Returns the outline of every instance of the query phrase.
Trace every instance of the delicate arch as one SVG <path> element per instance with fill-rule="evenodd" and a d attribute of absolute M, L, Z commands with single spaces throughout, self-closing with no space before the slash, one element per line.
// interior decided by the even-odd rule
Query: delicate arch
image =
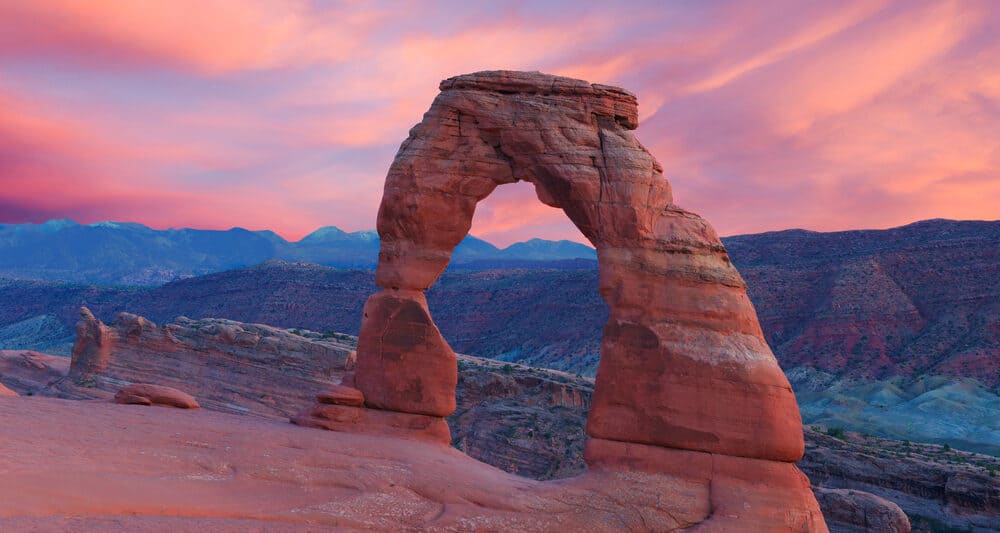
<path fill-rule="evenodd" d="M 594 438 L 773 460 L 797 461 L 803 452 L 801 422 L 793 393 L 765 341 L 744 285 L 713 229 L 701 218 L 675 206 L 661 167 L 630 132 L 638 126 L 636 98 L 622 89 L 536 73 L 498 71 L 470 74 L 445 80 L 430 110 L 404 141 L 388 173 L 377 222 L 381 245 L 375 283 L 383 289 L 368 299 L 359 340 L 355 382 L 370 408 L 442 417 L 455 410 L 456 358 L 431 318 L 423 293 L 444 271 L 454 249 L 470 229 L 475 206 L 501 184 L 524 180 L 533 183 L 540 201 L 562 209 L 597 249 L 600 268 L 600 292 L 610 308 L 587 431 Z M 597 445 L 588 452 L 588 462 L 600 461 Z"/>

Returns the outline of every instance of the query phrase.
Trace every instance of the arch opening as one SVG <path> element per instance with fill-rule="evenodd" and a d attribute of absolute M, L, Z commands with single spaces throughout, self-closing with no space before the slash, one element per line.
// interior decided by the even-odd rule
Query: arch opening
<path fill-rule="evenodd" d="M 534 184 L 528 181 L 517 181 L 512 183 L 500 185 L 490 194 L 478 203 L 475 209 L 469 234 L 486 241 L 502 249 L 506 248 L 514 244 L 536 238 L 553 241 L 567 240 L 592 247 L 591 244 L 560 208 L 550 206 L 538 200 Z"/>

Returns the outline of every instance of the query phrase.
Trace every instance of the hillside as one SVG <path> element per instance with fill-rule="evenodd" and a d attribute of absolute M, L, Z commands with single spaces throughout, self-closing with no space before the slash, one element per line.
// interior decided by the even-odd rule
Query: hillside
<path fill-rule="evenodd" d="M 68 359 L 32 352 L 0 352 L 0 383 L 23 395 L 107 400 L 127 382 L 150 382 L 180 388 L 196 397 L 204 409 L 283 421 L 310 404 L 314 393 L 338 381 L 354 362 L 349 353 L 356 345 L 356 338 L 339 334 L 322 335 L 304 330 L 292 331 L 215 319 L 192 321 L 185 318 L 157 329 L 134 315 L 121 315 L 111 325 L 106 366 L 96 371 L 78 360 L 71 372 Z M 799 465 L 809 476 L 832 531 L 855 531 L 851 526 L 883 524 L 888 517 L 898 519 L 901 511 L 878 497 L 899 503 L 915 523 L 962 528 L 973 525 L 986 528 L 999 526 L 1000 494 L 993 476 L 1000 462 L 995 458 L 960 452 L 937 446 L 882 440 L 870 436 L 806 428 L 806 455 Z M 584 472 L 584 426 L 593 393 L 593 381 L 560 372 L 459 355 L 458 408 L 448 419 L 452 446 L 489 465 L 532 479 L 564 479 Z M 163 343 L 167 330 L 174 341 Z M 877 531 L 896 531 L 882 526 Z"/>
<path fill-rule="evenodd" d="M 965 222 L 930 220 L 888 230 L 821 233 L 794 230 L 726 238 L 725 245 L 747 283 L 767 339 L 786 368 L 807 365 L 838 375 L 872 378 L 937 374 L 974 377 L 991 386 L 1000 385 L 1000 222 Z"/>

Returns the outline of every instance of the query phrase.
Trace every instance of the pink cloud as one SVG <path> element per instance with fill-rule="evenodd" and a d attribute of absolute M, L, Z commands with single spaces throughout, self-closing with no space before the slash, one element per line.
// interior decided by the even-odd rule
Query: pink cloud
<path fill-rule="evenodd" d="M 723 235 L 799 226 L 825 230 L 896 225 L 931 217 L 1000 219 L 1000 30 L 1000 17 L 987 1 L 947 2 L 860 0 L 832 3 L 765 3 L 744 1 L 680 4 L 637 2 L 625 11 L 605 3 L 379 4 L 220 0 L 167 2 L 42 0 L 0 3 L 0 213 L 1 223 L 40 216 L 130 220 L 161 227 L 174 226 L 270 228 L 293 240 L 324 224 L 352 230 L 373 228 L 384 176 L 396 148 L 427 108 L 442 77 L 487 68 L 535 69 L 625 86 L 639 95 L 642 124 L 637 134 L 664 165 L 679 204 L 705 215 Z M 478 209 L 472 232 L 502 245 L 532 237 L 583 239 L 560 211 L 539 204 L 529 186 L 503 186 Z"/>
<path fill-rule="evenodd" d="M 152 65 L 172 66 L 210 73 L 222 73 L 248 69 L 259 69 L 323 61 L 342 61 L 349 58 L 380 15 L 375 11 L 338 10 L 331 12 L 314 12 L 305 0 L 264 0 L 245 2 L 238 0 L 160 1 L 138 2 L 127 0 L 108 0 L 97 3 L 77 0 L 35 0 L 31 2 L 4 2 L 0 7 L 0 55 L 19 58 L 47 57 L 91 65 L 139 69 Z"/>

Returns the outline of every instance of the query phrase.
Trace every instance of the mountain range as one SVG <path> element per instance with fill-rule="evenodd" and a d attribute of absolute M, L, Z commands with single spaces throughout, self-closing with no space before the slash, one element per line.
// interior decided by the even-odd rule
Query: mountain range
<path fill-rule="evenodd" d="M 39 224 L 0 224 L 0 277 L 127 285 L 158 285 L 178 279 L 254 265 L 269 260 L 306 261 L 337 268 L 374 268 L 379 250 L 379 237 L 375 231 L 346 232 L 334 227 L 322 227 L 297 242 L 289 242 L 272 231 L 176 229 L 156 230 L 137 223 L 103 222 L 85 225 L 69 220 L 52 220 Z M 570 241 L 551 241 L 536 239 L 513 244 L 503 249 L 470 235 L 459 244 L 453 256 L 453 267 L 470 269 L 513 268 L 576 268 L 597 258 L 592 247 Z"/>

